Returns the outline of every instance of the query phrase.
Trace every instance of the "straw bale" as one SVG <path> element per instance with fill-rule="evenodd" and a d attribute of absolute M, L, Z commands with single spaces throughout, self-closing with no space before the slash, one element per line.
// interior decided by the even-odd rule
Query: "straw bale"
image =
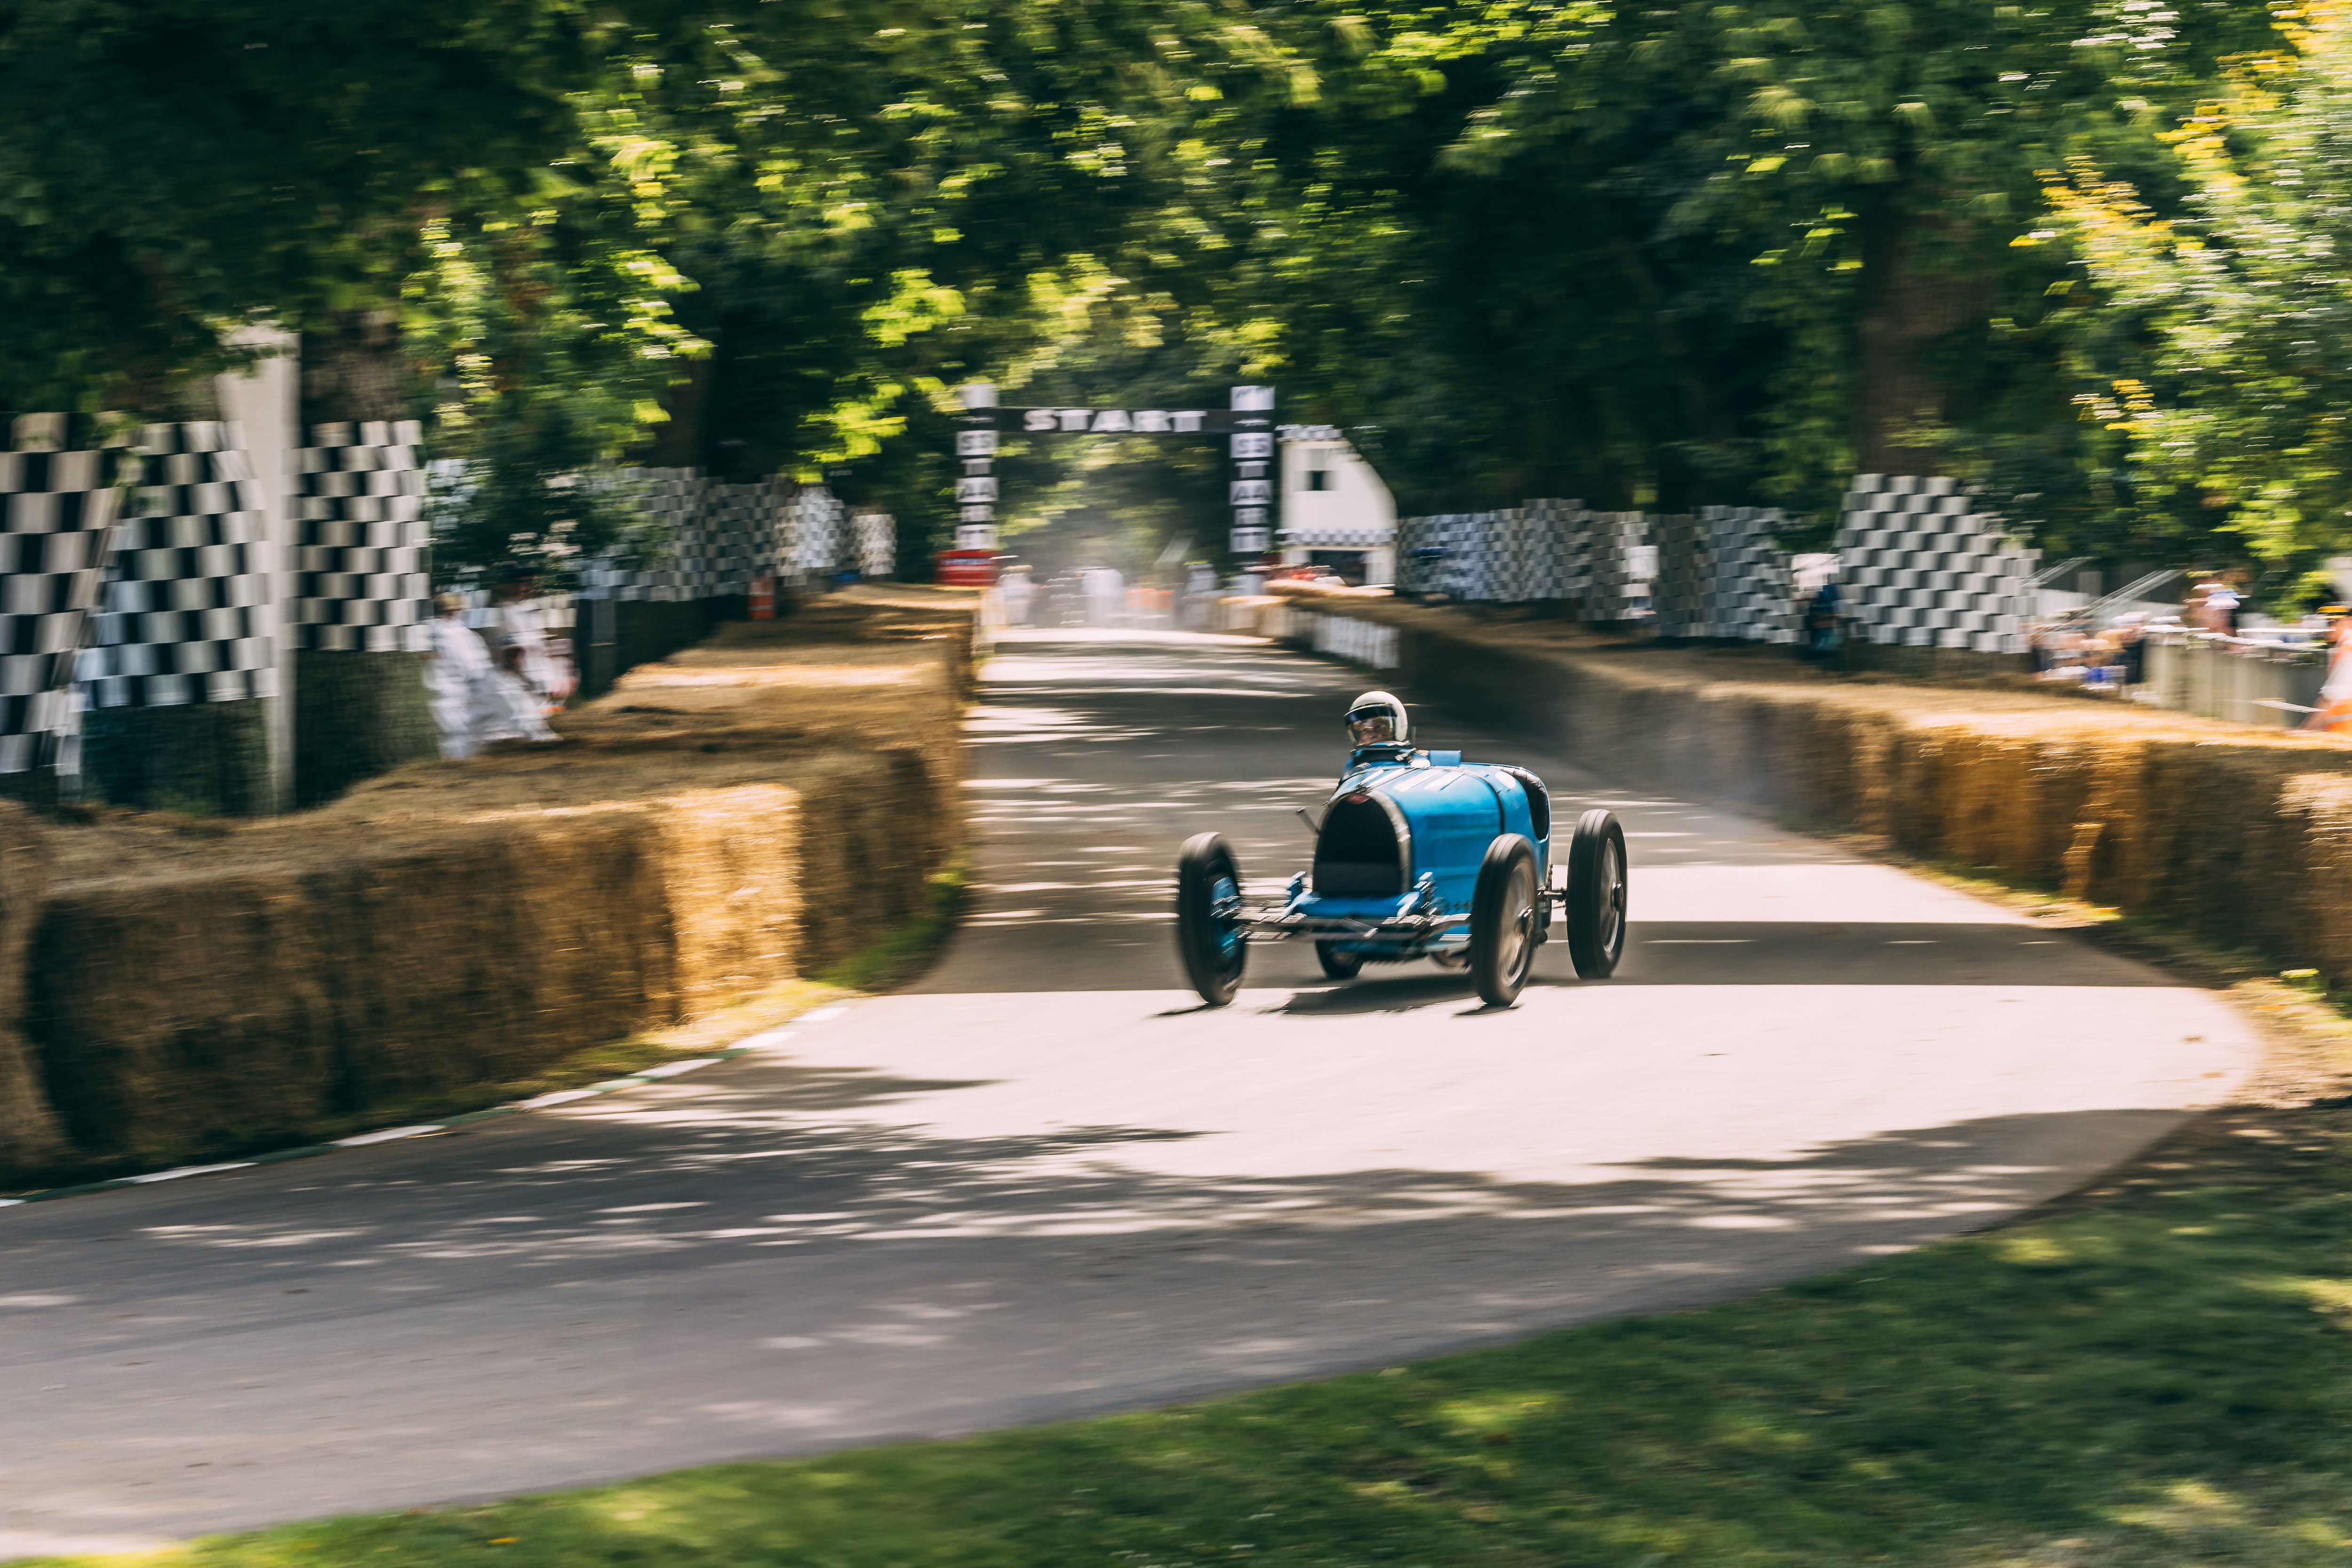
<path fill-rule="evenodd" d="M 51 856 L 48 836 L 23 806 L 0 801 L 0 1170 L 37 1166 L 62 1156 L 65 1147 L 36 1062 L 19 1026 L 26 1003 L 24 954 L 47 897 Z"/>
<path fill-rule="evenodd" d="M 1921 858 L 1957 862 L 2174 922 L 2206 938 L 2341 979 L 2352 976 L 2352 909 L 2337 893 L 2352 872 L 2352 742 L 2017 689 L 2006 681 L 1941 687 L 1822 675 L 1783 657 L 1639 646 L 1552 623 L 1500 624 L 1390 601 L 1317 595 L 1314 608 L 1398 627 L 1402 684 L 1422 700 L 1560 741 L 1598 772 L 1637 784 L 1773 814 L 1811 827 L 1872 834 Z"/>
<path fill-rule="evenodd" d="M 421 1093 L 515 1079 L 582 1045 L 677 1024 L 841 961 L 920 911 L 926 879 L 961 841 L 958 660 L 968 661 L 972 616 L 882 605 L 793 623 L 730 627 L 704 645 L 631 673 L 605 698 L 560 718 L 561 746 L 500 746 L 466 763 L 414 763 L 298 818 L 172 827 L 146 819 L 58 831 L 66 850 L 32 949 L 29 1020 L 61 1121 L 85 1164 L 192 1157 L 299 1136 L 303 1128 Z"/>

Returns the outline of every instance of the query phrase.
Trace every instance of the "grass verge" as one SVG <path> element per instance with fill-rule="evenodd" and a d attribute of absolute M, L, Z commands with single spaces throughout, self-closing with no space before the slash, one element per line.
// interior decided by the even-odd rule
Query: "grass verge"
<path fill-rule="evenodd" d="M 787 1462 L 732 1464 L 478 1508 L 334 1520 L 217 1539 L 121 1561 L 180 1568 L 427 1564 L 1031 1568 L 1066 1564 L 1181 1568 L 1214 1563 L 1574 1568 L 1874 1564 L 2099 1568 L 2339 1563 L 2352 1549 L 2352 1109 L 2238 1113 L 2200 1123 L 2064 1211 L 1711 1308 L 1557 1332 L 1519 1345 L 1152 1413 Z"/>

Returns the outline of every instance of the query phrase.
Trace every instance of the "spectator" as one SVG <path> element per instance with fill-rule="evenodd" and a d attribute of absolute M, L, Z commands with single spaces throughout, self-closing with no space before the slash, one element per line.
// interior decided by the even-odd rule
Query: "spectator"
<path fill-rule="evenodd" d="M 1802 647 L 1806 658 L 1825 664 L 1835 661 L 1843 643 L 1842 595 L 1834 579 L 1825 581 L 1801 602 L 1801 621 L 1803 632 Z"/>
<path fill-rule="evenodd" d="M 2192 585 L 2187 605 L 2194 623 L 2205 633 L 2228 636 L 2234 633 L 2239 597 L 2222 574 L 2210 574 Z"/>
<path fill-rule="evenodd" d="M 573 686 L 569 672 L 558 665 L 548 644 L 544 614 L 537 605 L 540 590 L 539 579 L 526 568 L 510 568 L 494 589 L 493 618 L 484 632 L 503 668 L 505 650 L 510 647 L 521 650 L 520 675 L 527 689 L 539 700 L 543 712 L 561 707 Z"/>
<path fill-rule="evenodd" d="M 425 683 L 430 695 L 430 706 L 440 738 L 440 753 L 445 760 L 461 760 L 480 749 L 475 719 L 478 694 L 494 671 L 487 644 L 463 621 L 464 597 L 447 592 L 435 596 L 436 618 L 430 625 L 430 647 L 425 656 Z"/>
<path fill-rule="evenodd" d="M 2146 679 L 2147 648 L 2147 623 L 2149 617 L 2146 612 L 2135 612 L 2119 618 L 2111 635 L 2116 643 L 2124 694 L 2128 696 L 2131 689 L 2143 685 Z"/>
<path fill-rule="evenodd" d="M 2352 733 L 2352 615 L 2343 614 L 2344 606 L 2326 606 L 2336 613 L 2329 630 L 2331 647 L 2326 679 L 2320 691 L 2321 707 L 2305 721 L 2304 728 L 2320 732 Z"/>
<path fill-rule="evenodd" d="M 540 696 L 527 681 L 528 661 L 524 647 L 509 643 L 498 655 L 497 666 L 478 688 L 475 738 L 480 743 L 507 740 L 522 740 L 537 742 L 555 742 L 561 738 L 547 725 Z"/>

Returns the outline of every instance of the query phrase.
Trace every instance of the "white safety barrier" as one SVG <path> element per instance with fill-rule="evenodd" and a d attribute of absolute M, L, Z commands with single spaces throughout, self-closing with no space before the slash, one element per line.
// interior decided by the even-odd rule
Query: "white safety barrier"
<path fill-rule="evenodd" d="M 1326 613 L 1312 615 L 1313 646 L 1317 652 L 1329 654 L 1377 668 L 1395 668 L 1399 663 L 1396 628 Z"/>

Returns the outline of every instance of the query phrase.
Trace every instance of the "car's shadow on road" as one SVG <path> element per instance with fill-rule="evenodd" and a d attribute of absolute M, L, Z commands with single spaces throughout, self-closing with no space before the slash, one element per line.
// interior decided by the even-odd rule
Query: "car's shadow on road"
<path fill-rule="evenodd" d="M 1411 1012 L 1451 1003 L 1483 1012 L 1468 975 L 1461 970 L 1331 983 L 1328 988 L 1300 990 L 1284 1003 L 1253 1009 L 1263 1014 L 1320 1016 Z"/>

